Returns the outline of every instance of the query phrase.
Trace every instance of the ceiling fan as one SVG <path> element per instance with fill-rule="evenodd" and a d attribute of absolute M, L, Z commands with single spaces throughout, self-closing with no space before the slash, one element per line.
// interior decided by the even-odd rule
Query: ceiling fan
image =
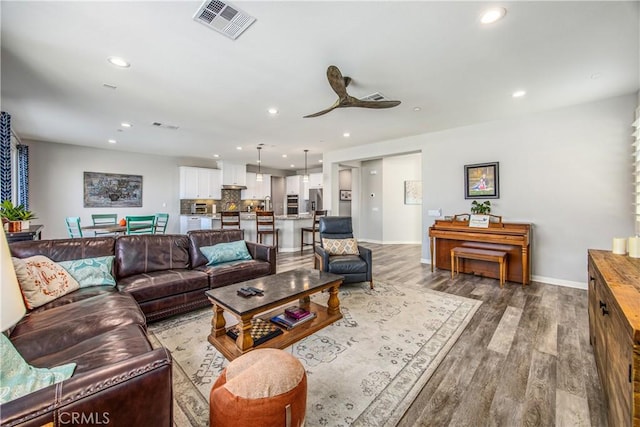
<path fill-rule="evenodd" d="M 400 104 L 402 101 L 391 101 L 387 100 L 373 101 L 365 101 L 351 96 L 347 93 L 346 88 L 350 83 L 352 79 L 349 77 L 343 77 L 339 69 L 336 66 L 332 65 L 327 68 L 327 77 L 330 85 L 334 91 L 338 96 L 338 100 L 330 107 L 316 113 L 304 116 L 304 118 L 309 118 L 321 116 L 337 108 L 354 107 L 382 109 L 394 107 Z"/>

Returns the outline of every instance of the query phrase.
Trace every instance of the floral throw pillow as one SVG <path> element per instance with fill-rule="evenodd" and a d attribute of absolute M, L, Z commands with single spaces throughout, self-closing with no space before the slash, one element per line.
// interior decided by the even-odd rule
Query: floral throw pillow
<path fill-rule="evenodd" d="M 115 278 L 112 275 L 112 267 L 115 256 L 104 256 L 102 257 L 87 258 L 60 262 L 58 264 L 70 273 L 73 278 L 78 281 L 80 287 L 99 286 L 116 286 Z"/>
<path fill-rule="evenodd" d="M 356 238 L 335 239 L 331 239 L 323 238 L 322 243 L 324 250 L 330 255 L 359 255 L 359 252 Z"/>
<path fill-rule="evenodd" d="M 66 364 L 51 368 L 39 368 L 29 365 L 23 358 L 15 348 L 9 339 L 4 334 L 0 333 L 0 354 L 2 361 L 2 369 L 0 372 L 0 404 L 2 404 L 54 384 L 65 380 L 71 377 L 76 367 L 75 363 Z"/>
<path fill-rule="evenodd" d="M 33 309 L 45 304 L 79 288 L 79 283 L 63 268 L 55 262 L 44 256 L 39 255 L 23 259 L 17 258 L 12 258 L 15 271 L 27 308 Z"/>

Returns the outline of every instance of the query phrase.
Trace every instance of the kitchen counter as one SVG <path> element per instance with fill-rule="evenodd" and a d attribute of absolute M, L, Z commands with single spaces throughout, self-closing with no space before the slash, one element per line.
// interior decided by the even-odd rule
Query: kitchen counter
<path fill-rule="evenodd" d="M 312 227 L 313 217 L 307 214 L 294 215 L 296 216 L 288 215 L 275 216 L 275 227 L 279 230 L 279 251 L 284 252 L 294 252 L 300 250 L 300 243 L 301 227 Z M 187 231 L 197 229 L 220 229 L 220 213 L 215 214 L 195 215 L 181 215 L 181 233 L 185 234 Z M 241 212 L 241 227 L 244 231 L 245 240 L 255 242 L 257 235 L 256 230 L 255 213 Z M 266 244 L 271 244 L 267 237 Z"/>

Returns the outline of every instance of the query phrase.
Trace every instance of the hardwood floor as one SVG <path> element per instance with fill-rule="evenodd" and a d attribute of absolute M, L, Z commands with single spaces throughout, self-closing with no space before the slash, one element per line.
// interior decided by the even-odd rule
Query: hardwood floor
<path fill-rule="evenodd" d="M 587 301 L 587 291 L 534 282 L 523 289 L 520 284 L 508 283 L 501 290 L 497 280 L 462 274 L 451 280 L 449 271 L 442 270 L 431 273 L 429 265 L 420 263 L 421 249 L 420 245 L 381 245 L 365 243 L 373 252 L 374 280 L 402 283 L 416 283 L 435 290 L 484 301 L 464 332 L 437 369 L 398 425 L 403 426 L 589 426 L 598 427 L 607 425 L 603 396 L 589 339 Z M 300 267 L 313 267 L 312 253 L 309 248 L 302 256 L 298 253 L 278 253 L 278 272 Z"/>

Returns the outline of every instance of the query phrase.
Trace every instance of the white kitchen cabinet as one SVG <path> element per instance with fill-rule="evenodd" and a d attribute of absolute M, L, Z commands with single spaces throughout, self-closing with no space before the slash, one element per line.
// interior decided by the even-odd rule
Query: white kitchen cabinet
<path fill-rule="evenodd" d="M 313 173 L 309 174 L 309 188 L 312 189 L 317 189 L 322 188 L 323 179 L 323 175 L 320 171 L 319 173 Z"/>
<path fill-rule="evenodd" d="M 263 174 L 263 182 L 256 182 L 256 173 L 250 172 L 246 172 L 246 185 L 247 189 L 241 191 L 241 200 L 264 200 L 266 195 L 270 196 L 271 190 L 271 174 Z"/>
<path fill-rule="evenodd" d="M 303 192 L 304 186 L 303 188 L 302 175 L 297 175 L 293 176 L 286 176 L 286 195 L 299 195 Z"/>
<path fill-rule="evenodd" d="M 188 231 L 195 230 L 208 230 L 212 229 L 212 218 L 207 216 L 197 215 L 180 215 L 180 233 L 185 235 Z"/>
<path fill-rule="evenodd" d="M 218 169 L 214 169 L 191 167 L 180 167 L 180 199 L 221 199 L 221 171 Z"/>
<path fill-rule="evenodd" d="M 222 185 L 234 185 L 245 186 L 247 182 L 246 165 L 242 164 L 232 163 L 226 161 L 222 162 Z"/>
<path fill-rule="evenodd" d="M 212 228 L 212 218 L 210 217 L 201 217 L 200 220 L 200 229 L 205 230 L 211 230 Z"/>

